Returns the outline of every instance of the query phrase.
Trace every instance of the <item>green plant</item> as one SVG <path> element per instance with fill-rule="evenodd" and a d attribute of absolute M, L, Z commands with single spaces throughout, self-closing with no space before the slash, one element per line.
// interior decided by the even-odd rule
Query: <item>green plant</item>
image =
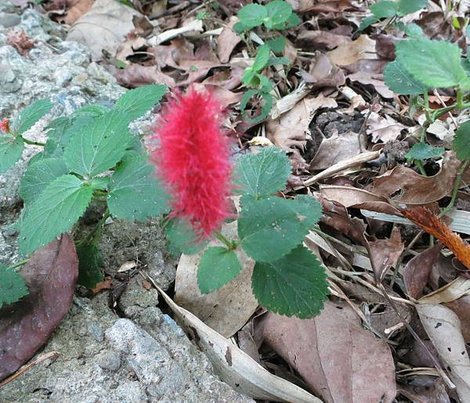
<path fill-rule="evenodd" d="M 109 109 L 99 105 L 90 105 L 80 108 L 70 116 L 58 118 L 49 123 L 46 130 L 48 135 L 47 142 L 43 144 L 27 139 L 24 134 L 42 117 L 52 109 L 52 103 L 45 100 L 35 102 L 21 112 L 10 127 L 9 122 L 5 119 L 1 127 L 3 132 L 0 138 L 0 172 L 7 170 L 19 159 L 25 144 L 33 144 L 44 148 L 30 162 L 21 182 L 19 192 L 24 202 L 24 207 L 18 224 L 19 234 L 19 251 L 24 257 L 50 242 L 59 235 L 71 230 L 83 214 L 92 201 L 105 207 L 103 215 L 95 230 L 83 239 L 76 240 L 81 266 L 80 281 L 89 288 L 102 278 L 99 269 L 99 254 L 98 245 L 102 226 L 108 216 L 128 220 L 142 220 L 158 216 L 168 211 L 167 196 L 158 184 L 140 139 L 130 133 L 128 125 L 154 107 L 166 92 L 166 86 L 152 85 L 129 91 L 119 98 L 114 107 Z M 0 300 L 0 304 L 14 301 L 24 295 L 24 288 L 12 269 L 0 269 L 0 290 L 11 289 L 10 297 Z"/>
<path fill-rule="evenodd" d="M 404 24 L 401 20 L 401 18 L 409 14 L 411 14 L 424 8 L 427 4 L 428 0 L 400 0 L 394 1 L 386 0 L 382 0 L 370 6 L 371 15 L 363 19 L 360 24 L 358 30 L 362 31 L 371 25 L 376 23 L 384 19 L 388 19 L 387 25 L 394 25 L 399 29 L 403 31 L 410 37 L 421 36 L 423 33 L 422 29 L 416 23 Z"/>
<path fill-rule="evenodd" d="M 256 155 L 245 155 L 238 160 L 234 173 L 235 185 L 241 198 L 237 226 L 238 239 L 228 239 L 220 233 L 216 236 L 221 246 L 207 246 L 205 242 L 198 244 L 196 235 L 182 220 L 173 220 L 167 228 L 167 235 L 173 249 L 188 254 L 193 254 L 205 248 L 198 267 L 198 284 L 202 293 L 209 293 L 216 290 L 235 278 L 240 272 L 242 268 L 236 253 L 240 248 L 255 261 L 252 277 L 252 291 L 261 305 L 269 310 L 285 315 L 306 318 L 318 314 L 328 293 L 325 271 L 314 255 L 302 245 L 303 239 L 321 217 L 322 211 L 319 202 L 310 196 L 300 195 L 295 198 L 282 198 L 274 194 L 284 189 L 291 170 L 289 160 L 283 152 L 272 147 L 264 149 Z"/>
<path fill-rule="evenodd" d="M 439 157 L 443 152 L 445 148 L 429 146 L 426 142 L 426 131 L 428 127 L 444 114 L 459 112 L 470 107 L 470 78 L 469 55 L 463 58 L 459 47 L 447 41 L 440 41 L 421 38 L 404 40 L 396 43 L 396 59 L 387 65 L 384 72 L 385 83 L 395 93 L 401 95 L 409 95 L 411 105 L 424 111 L 426 119 L 421 129 L 420 142 L 414 145 L 407 155 L 408 160 L 415 162 L 420 171 L 425 174 L 422 162 L 427 159 Z M 458 128 L 453 144 L 457 157 L 463 161 L 454 188 L 458 189 L 462 175 L 469 163 L 468 147 L 470 140 L 470 125 L 466 122 Z M 435 109 L 431 108 L 429 101 L 429 92 L 433 89 L 452 89 L 455 93 L 455 104 Z M 456 194 L 456 190 L 448 207 L 452 207 Z"/>
<path fill-rule="evenodd" d="M 249 89 L 244 94 L 240 104 L 244 119 L 253 124 L 261 123 L 268 116 L 273 104 L 273 96 L 274 84 L 267 76 L 263 74 L 266 69 L 272 66 L 279 67 L 289 64 L 289 60 L 285 57 L 276 56 L 283 54 L 287 38 L 278 32 L 294 27 L 300 23 L 299 17 L 294 13 L 290 4 L 282 0 L 274 0 L 265 5 L 257 4 L 248 4 L 240 9 L 238 15 L 240 21 L 233 28 L 246 43 L 254 60 L 252 65 L 246 68 L 241 81 Z M 247 109 L 248 104 L 256 105 L 256 101 L 261 101 L 259 111 L 255 117 L 248 116 Z M 259 30 L 260 35 L 265 39 L 265 43 L 257 48 L 253 41 L 255 28 Z M 258 44 L 260 43 L 259 36 L 256 35 Z"/>

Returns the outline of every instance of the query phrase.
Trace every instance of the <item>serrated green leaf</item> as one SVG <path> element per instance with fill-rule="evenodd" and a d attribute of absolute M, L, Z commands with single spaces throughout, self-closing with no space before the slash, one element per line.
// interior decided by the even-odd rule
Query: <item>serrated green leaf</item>
<path fill-rule="evenodd" d="M 422 161 L 426 159 L 440 157 L 445 151 L 444 147 L 434 147 L 425 143 L 415 143 L 405 156 L 409 160 L 418 160 Z"/>
<path fill-rule="evenodd" d="M 290 60 L 286 57 L 270 57 L 269 59 L 268 66 L 284 65 L 288 65 L 290 64 Z"/>
<path fill-rule="evenodd" d="M 102 257 L 99 249 L 97 245 L 93 243 L 78 243 L 76 246 L 77 255 L 79 260 L 79 271 L 78 284 L 88 288 L 93 288 L 100 282 L 104 280 L 104 274 L 102 269 L 103 265 Z"/>
<path fill-rule="evenodd" d="M 406 70 L 399 60 L 395 60 L 395 61 L 387 64 L 384 71 L 384 79 L 385 83 L 389 88 L 393 92 L 400 95 L 414 95 L 423 94 L 428 91 L 428 87 L 417 80 Z"/>
<path fill-rule="evenodd" d="M 6 171 L 14 165 L 21 157 L 24 148 L 24 144 L 23 140 L 20 135 L 16 138 L 9 134 L 0 134 L 0 174 Z"/>
<path fill-rule="evenodd" d="M 279 28 L 275 26 L 274 29 L 289 29 L 298 26 L 302 21 L 298 15 L 294 13 L 292 13 L 287 20 L 285 24 L 284 23 L 282 28 Z"/>
<path fill-rule="evenodd" d="M 458 158 L 463 161 L 467 161 L 470 160 L 470 121 L 467 121 L 460 125 L 460 126 L 457 130 L 454 139 L 453 143 L 453 147 L 455 151 Z"/>
<path fill-rule="evenodd" d="M 49 100 L 39 100 L 34 102 L 27 107 L 21 111 L 17 118 L 13 121 L 12 127 L 13 131 L 17 134 L 21 134 L 25 132 L 29 129 L 52 109 L 53 105 Z"/>
<path fill-rule="evenodd" d="M 270 55 L 270 50 L 269 46 L 265 44 L 258 48 L 256 56 L 252 66 L 251 67 L 255 72 L 259 72 L 263 70 L 267 65 L 269 61 Z"/>
<path fill-rule="evenodd" d="M 237 192 L 249 194 L 256 199 L 270 195 L 285 188 L 287 180 L 291 173 L 291 165 L 288 158 L 283 151 L 274 147 L 263 148 L 258 154 L 250 154 L 240 157 L 237 162 L 234 173 L 234 181 Z"/>
<path fill-rule="evenodd" d="M 109 112 L 109 108 L 103 105 L 97 104 L 89 104 L 83 106 L 76 110 L 73 114 L 73 116 L 78 116 L 87 115 L 93 117 L 98 117 L 108 112 Z"/>
<path fill-rule="evenodd" d="M 147 162 L 146 158 L 135 153 L 131 153 L 122 162 L 118 167 L 112 176 L 109 185 L 108 207 L 112 215 L 117 218 L 129 220 L 137 220 L 141 221 L 151 217 L 157 217 L 169 211 L 168 201 L 170 199 L 157 179 L 155 175 L 154 168 Z"/>
<path fill-rule="evenodd" d="M 106 171 L 115 166 L 123 157 L 129 144 L 131 143 L 132 137 L 128 130 L 128 121 L 122 118 L 122 112 L 118 110 L 114 110 L 103 115 L 93 119 L 90 122 L 80 129 L 81 131 L 72 137 L 64 152 L 64 159 L 70 171 L 81 175 L 85 177 L 90 178 Z"/>
<path fill-rule="evenodd" d="M 50 183 L 57 178 L 68 173 L 68 170 L 63 159 L 57 158 L 48 158 L 37 161 L 29 165 L 20 183 L 19 194 L 25 203 L 29 204 L 33 202 L 47 186 Z"/>
<path fill-rule="evenodd" d="M 57 178 L 49 184 L 34 202 L 30 206 L 26 206 L 22 220 L 20 224 L 19 247 L 21 255 L 27 255 L 33 252 L 37 249 L 53 241 L 57 236 L 70 230 L 77 221 L 84 213 L 92 198 L 93 191 L 91 187 L 84 184 L 76 177 L 72 175 L 65 175 Z"/>
<path fill-rule="evenodd" d="M 303 319 L 319 314 L 328 295 L 327 275 L 315 256 L 302 246 L 300 245 L 278 261 L 267 263 L 256 262 L 252 276 L 252 286 L 253 292 L 261 306 L 275 313 L 288 316 L 296 316 Z"/>
<path fill-rule="evenodd" d="M 410 75 L 423 84 L 432 88 L 447 88 L 457 86 L 467 78 L 465 71 L 461 65 L 460 56 L 460 47 L 449 42 L 433 40 L 424 39 L 412 39 L 401 41 L 396 44 L 396 51 L 397 59 Z"/>
<path fill-rule="evenodd" d="M 5 305 L 11 304 L 16 302 L 29 293 L 28 289 L 24 280 L 22 276 L 17 272 L 13 269 L 11 269 L 4 265 L 0 263 L 0 309 Z"/>
<path fill-rule="evenodd" d="M 397 13 L 397 5 L 398 4 L 393 1 L 384 0 L 376 3 L 370 6 L 370 10 L 372 13 L 377 19 L 388 18 L 395 16 Z"/>
<path fill-rule="evenodd" d="M 235 278 L 241 272 L 241 265 L 234 251 L 229 250 L 223 247 L 211 247 L 206 250 L 201 258 L 198 268 L 197 276 L 199 288 L 202 294 L 206 294 L 214 291 L 220 288 Z"/>
<path fill-rule="evenodd" d="M 284 0 L 274 0 L 265 5 L 267 14 L 263 21 L 264 25 L 269 29 L 277 29 L 276 27 L 286 23 L 288 19 L 292 13 L 292 6 Z"/>
<path fill-rule="evenodd" d="M 157 84 L 152 84 L 133 89 L 128 91 L 117 100 L 115 107 L 115 109 L 120 110 L 127 119 L 130 122 L 142 116 L 160 102 L 161 98 L 165 95 L 167 88 L 165 85 Z"/>
<path fill-rule="evenodd" d="M 360 32 L 364 30 L 375 23 L 379 21 L 379 19 L 373 15 L 372 15 L 364 18 L 361 22 L 358 28 L 358 32 L 359 30 Z"/>
<path fill-rule="evenodd" d="M 247 4 L 239 10 L 238 14 L 241 24 L 242 22 L 244 30 L 249 30 L 262 24 L 265 17 L 267 17 L 267 11 L 265 7 L 261 5 L 257 4 Z"/>
<path fill-rule="evenodd" d="M 418 25 L 414 23 L 410 23 L 408 24 L 404 24 L 404 28 L 403 30 L 407 36 L 408 35 L 410 37 L 420 37 L 424 35 L 424 32 L 422 28 Z"/>
<path fill-rule="evenodd" d="M 243 195 L 241 202 L 242 207 L 238 222 L 238 234 L 244 251 L 255 260 L 269 262 L 279 259 L 301 243 L 311 227 L 320 219 L 322 211 L 320 204 L 310 196 L 300 195 L 295 200 L 272 197 L 257 200 Z"/>
<path fill-rule="evenodd" d="M 427 1 L 429 0 L 398 0 L 397 5 L 397 15 L 402 16 L 404 16 L 413 13 L 422 9 L 427 6 Z"/>
<path fill-rule="evenodd" d="M 195 254 L 201 250 L 207 245 L 208 241 L 204 240 L 199 240 L 192 228 L 186 221 L 178 219 L 174 219 L 169 222 L 165 228 L 166 237 L 169 243 L 168 248 L 173 255 L 176 256 L 182 253 L 189 255 Z"/>
<path fill-rule="evenodd" d="M 286 37 L 284 36 L 279 36 L 277 37 L 266 41 L 266 43 L 269 47 L 273 53 L 280 54 L 282 54 L 284 51 L 286 43 Z"/>

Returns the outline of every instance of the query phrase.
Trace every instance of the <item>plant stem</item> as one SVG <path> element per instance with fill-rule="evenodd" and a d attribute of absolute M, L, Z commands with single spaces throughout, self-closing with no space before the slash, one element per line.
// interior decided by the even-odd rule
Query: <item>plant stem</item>
<path fill-rule="evenodd" d="M 107 207 L 103 215 L 97 223 L 95 228 L 92 231 L 85 239 L 83 243 L 89 243 L 98 244 L 100 240 L 102 233 L 103 228 L 106 221 L 110 216 L 111 215 Z"/>
<path fill-rule="evenodd" d="M 423 164 L 421 160 L 414 160 L 414 162 L 420 172 L 423 176 L 427 176 L 426 172 L 424 168 Z"/>
<path fill-rule="evenodd" d="M 215 234 L 216 238 L 226 246 L 228 250 L 234 250 L 237 248 L 237 244 L 235 241 L 231 241 L 229 240 L 219 232 L 215 232 Z"/>
<path fill-rule="evenodd" d="M 470 161 L 464 161 L 460 167 L 455 180 L 453 189 L 450 202 L 449 203 L 441 212 L 438 217 L 441 217 L 447 214 L 454 206 L 458 193 L 462 179 L 462 177 L 469 164 Z"/>
<path fill-rule="evenodd" d="M 8 269 L 15 269 L 19 267 L 24 265 L 25 264 L 29 261 L 29 257 L 28 259 L 25 259 L 13 265 L 8 267 Z"/>
<path fill-rule="evenodd" d="M 38 142 L 30 140 L 27 139 L 22 136 L 21 136 L 23 140 L 23 142 L 29 145 L 34 145 L 43 147 L 47 144 L 40 142 Z"/>

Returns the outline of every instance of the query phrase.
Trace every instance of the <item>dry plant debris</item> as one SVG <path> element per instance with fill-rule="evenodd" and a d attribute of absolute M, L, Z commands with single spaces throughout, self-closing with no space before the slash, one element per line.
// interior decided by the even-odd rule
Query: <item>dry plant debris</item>
<path fill-rule="evenodd" d="M 119 83 L 131 88 L 150 83 L 161 83 L 173 88 L 183 88 L 193 83 L 213 90 L 229 110 L 228 133 L 244 150 L 275 145 L 290 155 L 293 171 L 288 192 L 311 194 L 322 202 L 324 214 L 315 236 L 308 236 L 305 242 L 328 269 L 331 292 L 330 301 L 318 317 L 305 321 L 257 312 L 246 276 L 209 297 L 199 298 L 193 261 L 187 256 L 181 257 L 176 284 L 176 300 L 227 338 L 250 328 L 252 338 L 263 344 L 255 358 L 274 373 L 285 373 L 294 368 L 298 383 L 327 402 L 415 402 L 448 402 L 455 398 L 466 403 L 470 398 L 470 367 L 467 350 L 470 339 L 470 305 L 468 225 L 461 235 L 452 230 L 451 208 L 463 214 L 470 212 L 470 150 L 469 105 L 453 87 L 468 80 L 469 9 L 467 1 L 441 0 L 420 1 L 287 0 L 300 21 L 282 32 L 285 42 L 278 53 L 272 45 L 263 64 L 256 51 L 277 38 L 266 19 L 248 26 L 240 35 L 241 8 L 252 1 L 131 1 L 127 3 L 50 0 L 40 4 L 52 19 L 70 25 L 69 38 L 92 45 L 93 58 L 113 71 Z M 414 82 L 411 74 L 391 85 L 384 78 L 384 70 L 395 68 L 404 62 L 408 38 L 426 38 L 450 42 L 443 47 L 443 57 L 456 53 L 463 66 L 456 74 L 450 85 L 438 74 L 441 89 L 432 91 L 433 85 Z M 296 395 L 280 395 L 256 387 L 256 398 L 285 399 Z M 15 45 L 27 52 L 27 38 L 9 36 Z M 175 315 L 194 323 L 193 316 L 175 305 Z M 424 68 L 410 62 L 410 72 Z M 218 337 L 202 326 L 205 332 L 222 344 Z M 249 99 L 244 96 L 250 89 L 254 91 Z M 212 342 L 203 340 L 206 351 Z M 457 103 L 463 108 L 446 108 Z M 250 261 L 243 262 L 249 272 Z"/>

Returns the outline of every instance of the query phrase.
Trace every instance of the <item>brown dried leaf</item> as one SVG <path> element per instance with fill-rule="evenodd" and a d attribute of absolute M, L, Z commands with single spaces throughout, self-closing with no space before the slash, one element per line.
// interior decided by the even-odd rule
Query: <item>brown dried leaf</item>
<path fill-rule="evenodd" d="M 351 0 L 287 0 L 292 6 L 295 11 L 301 13 L 307 12 L 318 13 L 335 13 L 340 14 L 347 10 L 352 10 L 356 9 Z"/>
<path fill-rule="evenodd" d="M 394 366 L 392 356 L 387 344 L 362 327 L 358 318 L 350 306 L 327 302 L 321 314 L 314 318 L 306 320 L 285 317 L 269 313 L 261 319 L 259 324 L 264 341 L 295 369 L 316 394 L 320 395 L 325 402 L 339 402 L 343 403 L 362 402 L 392 402 L 396 393 Z"/>
<path fill-rule="evenodd" d="M 375 48 L 375 41 L 371 39 L 366 35 L 361 35 L 359 38 L 352 42 L 343 44 L 339 46 L 335 49 L 327 53 L 328 56 L 332 62 L 338 66 L 345 66 L 350 65 L 364 59 L 370 59 L 374 60 L 377 59 Z"/>
<path fill-rule="evenodd" d="M 470 342 L 470 295 L 466 295 L 458 299 L 447 303 L 444 305 L 449 308 L 456 313 L 460 320 L 461 326 L 461 331 L 463 336 L 466 343 Z"/>
<path fill-rule="evenodd" d="M 411 221 L 433 236 L 438 239 L 453 252 L 457 259 L 469 269 L 470 269 L 470 246 L 456 233 L 452 231 L 446 223 L 427 208 L 421 207 L 416 207 L 408 209 L 402 209 L 402 214 Z"/>
<path fill-rule="evenodd" d="M 14 30 L 7 33 L 7 44 L 14 47 L 20 54 L 24 56 L 24 55 L 28 54 L 29 50 L 35 47 L 36 41 L 30 38 L 27 33 L 23 31 Z"/>
<path fill-rule="evenodd" d="M 217 45 L 217 53 L 219 60 L 223 63 L 227 63 L 230 59 L 230 57 L 234 49 L 241 41 L 241 37 L 235 33 L 232 29 L 235 24 L 238 20 L 238 17 L 231 16 L 228 23 L 224 28 L 218 38 Z"/>
<path fill-rule="evenodd" d="M 60 23 L 64 23 L 68 25 L 72 25 L 84 14 L 90 10 L 94 3 L 94 0 L 79 0 L 73 2 L 73 5 L 69 8 L 64 17 L 60 17 L 56 20 Z"/>
<path fill-rule="evenodd" d="M 398 385 L 398 392 L 402 395 L 409 399 L 414 403 L 452 403 L 447 392 L 445 384 L 441 378 L 433 376 L 424 376 L 418 375 L 407 379 L 407 383 Z"/>
<path fill-rule="evenodd" d="M 310 170 L 322 170 L 327 168 L 338 162 L 348 159 L 360 154 L 362 149 L 361 144 L 360 135 L 351 131 L 340 134 L 336 133 L 329 138 L 323 139 L 315 156 L 310 165 Z"/>
<path fill-rule="evenodd" d="M 442 246 L 437 244 L 420 253 L 414 257 L 408 262 L 403 270 L 403 278 L 406 291 L 409 296 L 415 299 L 420 298 L 423 294 L 423 290 L 428 282 L 434 264 L 439 257 Z"/>
<path fill-rule="evenodd" d="M 3 308 L 1 312 L 0 325 L 0 380 L 14 372 L 32 357 L 38 349 L 44 345 L 69 310 L 78 276 L 78 259 L 73 241 L 68 235 L 64 235 L 58 240 L 39 250 L 33 254 L 21 272 L 28 286 L 30 294 L 15 304 Z"/>
<path fill-rule="evenodd" d="M 446 152 L 441 170 L 436 175 L 425 177 L 402 165 L 399 165 L 393 169 L 374 179 L 373 183 L 369 186 L 367 190 L 377 195 L 385 197 L 397 203 L 424 205 L 438 201 L 447 195 L 452 191 L 455 179 L 460 162 L 452 152 Z"/>
<path fill-rule="evenodd" d="M 86 45 L 90 50 L 94 61 L 102 59 L 102 51 L 105 50 L 114 56 L 118 47 L 128 33 L 134 29 L 133 18 L 138 12 L 120 3 L 113 0 L 96 0 L 91 9 L 77 20 L 75 22 L 68 33 L 66 39 L 79 42 Z"/>
<path fill-rule="evenodd" d="M 369 252 L 369 258 L 370 258 L 376 281 L 380 283 L 383 279 L 390 268 L 396 266 L 404 249 L 404 244 L 401 239 L 401 235 L 398 228 L 394 226 L 390 239 L 381 239 L 374 241 L 368 243 L 367 248 Z"/>
<path fill-rule="evenodd" d="M 349 36 L 340 35 L 326 31 L 314 30 L 305 30 L 300 33 L 297 38 L 296 41 L 299 47 L 305 48 L 322 49 L 326 49 L 330 50 L 344 44 L 352 43 Z"/>
<path fill-rule="evenodd" d="M 170 88 L 175 86 L 175 80 L 169 76 L 161 72 L 154 66 L 144 66 L 136 64 L 131 64 L 124 69 L 116 71 L 114 75 L 120 85 L 132 88 L 148 84 L 157 83 L 164 84 L 170 87 Z"/>
<path fill-rule="evenodd" d="M 326 54 L 320 54 L 315 58 L 313 58 L 308 72 L 300 70 L 300 74 L 305 82 L 313 84 L 313 88 L 328 87 L 337 87 L 345 84 L 345 79 L 344 72 L 332 63 Z"/>
<path fill-rule="evenodd" d="M 402 130 L 407 128 L 405 126 L 399 123 L 392 118 L 388 114 L 383 117 L 377 113 L 372 111 L 365 111 L 365 113 L 368 113 L 367 126 L 367 134 L 372 135 L 372 141 L 375 143 L 379 141 L 386 143 L 390 141 L 395 140 L 400 136 Z M 392 98 L 394 93 L 392 93 L 388 98 Z"/>

